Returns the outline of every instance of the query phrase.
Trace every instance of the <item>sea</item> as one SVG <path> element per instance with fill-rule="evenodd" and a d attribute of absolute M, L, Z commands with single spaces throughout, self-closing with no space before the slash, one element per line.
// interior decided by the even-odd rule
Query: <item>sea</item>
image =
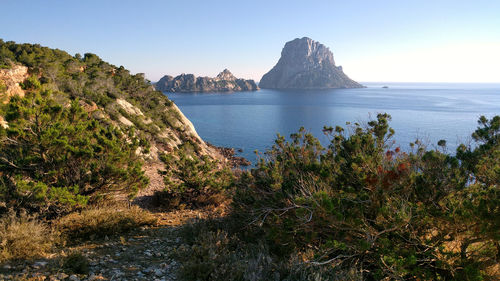
<path fill-rule="evenodd" d="M 417 140 L 427 145 L 428 149 L 438 149 L 437 142 L 442 139 L 446 140 L 446 152 L 454 154 L 459 144 L 476 145 L 470 136 L 478 126 L 477 119 L 483 115 L 489 118 L 500 114 L 500 84 L 438 83 L 362 83 L 367 88 L 351 89 L 306 90 L 275 90 L 263 89 L 259 91 L 226 93 L 164 93 L 175 102 L 187 118 L 191 120 L 202 139 L 218 146 L 235 148 L 237 155 L 245 157 L 254 164 L 259 157 L 265 157 L 264 152 L 270 149 L 278 134 L 288 137 L 303 127 L 319 139 L 325 147 L 331 139 L 322 133 L 323 126 L 341 126 L 348 129 L 346 122 L 358 123 L 364 126 L 369 121 L 375 119 L 378 113 L 388 113 L 393 118 L 389 125 L 396 131 L 390 145 L 409 151 L 411 143 Z"/>

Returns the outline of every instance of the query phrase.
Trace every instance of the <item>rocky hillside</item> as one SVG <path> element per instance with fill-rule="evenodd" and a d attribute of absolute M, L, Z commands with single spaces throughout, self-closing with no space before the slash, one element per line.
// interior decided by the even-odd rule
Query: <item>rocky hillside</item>
<path fill-rule="evenodd" d="M 24 92 L 18 83 L 22 83 L 28 76 L 28 68 L 24 66 L 18 65 L 14 65 L 10 68 L 0 69 L 0 102 L 5 104 L 13 96 L 17 95 L 24 96 Z M 0 126 L 4 128 L 8 127 L 7 123 L 0 114 Z"/>
<path fill-rule="evenodd" d="M 10 68 L 4 69 L 0 69 L 0 93 L 2 93 L 1 100 L 4 103 L 6 103 L 10 97 L 15 95 L 24 96 L 24 92 L 18 83 L 22 83 L 28 76 L 28 69 L 26 66 L 18 65 L 14 65 Z"/>
<path fill-rule="evenodd" d="M 157 160 L 159 153 L 171 151 L 182 144 L 189 143 L 199 155 L 209 155 L 214 158 L 223 158 L 213 147 L 209 147 L 197 134 L 192 124 L 183 114 L 173 102 L 160 92 L 155 90 L 145 78 L 143 74 L 132 74 L 122 66 L 118 67 L 103 61 L 97 55 L 88 53 L 83 56 L 79 54 L 72 56 L 61 50 L 47 48 L 36 44 L 17 44 L 13 42 L 4 42 L 0 39 L 0 99 L 4 104 L 14 95 L 25 95 L 21 87 L 24 80 L 30 76 L 35 76 L 52 95 L 62 104 L 67 105 L 73 100 L 78 99 L 81 106 L 100 122 L 114 125 L 126 130 L 133 128 L 136 134 L 143 136 L 148 142 L 148 148 L 145 147 L 139 151 L 146 160 Z M 1 116 L 0 122 L 4 127 L 8 125 Z"/>
<path fill-rule="evenodd" d="M 282 51 L 281 57 L 276 65 L 267 73 L 262 78 L 259 84 L 260 88 L 283 89 L 314 89 L 337 88 L 359 88 L 364 86 L 350 79 L 343 71 L 341 66 L 336 66 L 332 52 L 324 45 L 309 38 L 305 37 L 300 39 L 298 38 L 286 43 Z"/>
<path fill-rule="evenodd" d="M 254 91 L 260 89 L 253 80 L 237 79 L 230 71 L 226 69 L 213 78 L 207 77 L 197 77 L 192 74 L 184 74 L 174 77 L 166 75 L 159 80 L 155 85 L 156 89 L 163 92 L 224 92 L 247 91 Z"/>

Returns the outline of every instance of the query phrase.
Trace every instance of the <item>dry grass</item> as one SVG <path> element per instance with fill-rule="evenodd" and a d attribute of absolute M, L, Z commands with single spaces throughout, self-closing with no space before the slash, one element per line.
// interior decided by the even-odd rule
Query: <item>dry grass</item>
<path fill-rule="evenodd" d="M 73 213 L 59 219 L 56 224 L 57 229 L 69 240 L 76 239 L 93 239 L 123 233 L 135 228 L 146 225 L 152 225 L 156 223 L 156 218 L 150 213 L 135 206 L 130 208 L 116 209 L 116 207 L 108 207 L 84 210 L 78 213 Z"/>
<path fill-rule="evenodd" d="M 231 201 L 230 197 L 224 191 L 212 191 L 200 192 L 202 193 L 188 191 L 180 193 L 163 190 L 162 191 L 158 191 L 153 194 L 152 205 L 159 209 L 171 211 L 174 210 L 182 210 L 191 209 L 195 210 L 204 209 L 214 209 L 229 205 Z"/>
<path fill-rule="evenodd" d="M 0 219 L 0 262 L 2 261 L 14 259 L 28 259 L 40 257 L 47 255 L 60 240 L 59 235 L 43 223 L 25 215 L 16 216 L 13 212 L 5 217 Z"/>

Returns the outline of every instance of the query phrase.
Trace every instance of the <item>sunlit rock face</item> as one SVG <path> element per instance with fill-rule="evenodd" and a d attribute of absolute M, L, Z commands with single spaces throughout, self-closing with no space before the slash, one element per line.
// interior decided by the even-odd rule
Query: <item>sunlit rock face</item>
<path fill-rule="evenodd" d="M 259 84 L 260 88 L 283 89 L 316 89 L 339 88 L 359 88 L 364 86 L 350 79 L 343 71 L 341 66 L 335 66 L 333 54 L 326 46 L 309 38 L 305 37 L 300 39 L 298 38 L 286 43 L 281 53 L 281 57 L 276 65 L 267 73 L 262 78 Z"/>
<path fill-rule="evenodd" d="M 6 103 L 10 97 L 15 95 L 24 96 L 24 92 L 20 86 L 20 83 L 24 81 L 28 76 L 28 67 L 20 65 L 13 65 L 8 69 L 0 69 L 0 100 L 4 103 Z"/>

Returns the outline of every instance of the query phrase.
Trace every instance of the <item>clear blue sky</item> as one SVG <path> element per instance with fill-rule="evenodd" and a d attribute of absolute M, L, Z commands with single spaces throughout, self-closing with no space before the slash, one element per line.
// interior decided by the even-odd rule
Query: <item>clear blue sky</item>
<path fill-rule="evenodd" d="M 154 1 L 100 0 L 96 1 L 46 0 L 0 0 L 2 15 L 0 19 L 0 38 L 6 41 L 35 43 L 67 51 L 72 54 L 91 52 L 116 65 L 122 65 L 134 72 L 144 72 L 150 80 L 155 81 L 165 74 L 176 75 L 182 73 L 212 76 L 227 67 L 237 76 L 259 80 L 277 61 L 284 43 L 295 38 L 306 36 L 325 44 L 333 51 L 337 63 L 343 66 L 346 73 L 355 80 L 372 81 L 500 82 L 500 1 L 490 0 L 462 1 L 458 0 L 386 1 L 382 0 L 350 1 L 275 1 L 271 0 L 239 1 L 190 1 Z"/>

